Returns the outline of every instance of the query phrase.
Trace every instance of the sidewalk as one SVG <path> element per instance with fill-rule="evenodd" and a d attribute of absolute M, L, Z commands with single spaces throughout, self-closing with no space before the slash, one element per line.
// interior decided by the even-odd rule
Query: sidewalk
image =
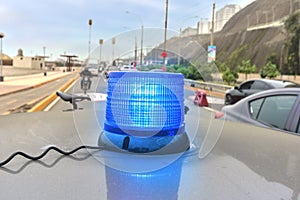
<path fill-rule="evenodd" d="M 16 76 L 4 77 L 4 82 L 0 82 L 0 97 L 9 94 L 17 92 L 26 90 L 32 88 L 37 87 L 50 82 L 58 79 L 79 72 L 65 72 L 56 71 L 52 72 L 47 72 L 47 74 L 45 77 L 44 73 L 33 74 L 29 75 L 24 75 Z"/>

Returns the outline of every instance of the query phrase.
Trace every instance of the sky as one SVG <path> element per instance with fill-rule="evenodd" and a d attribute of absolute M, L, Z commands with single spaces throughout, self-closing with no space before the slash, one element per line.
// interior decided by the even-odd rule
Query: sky
<path fill-rule="evenodd" d="M 83 60 L 89 57 L 90 53 L 99 49 L 99 39 L 103 39 L 104 44 L 111 44 L 111 38 L 130 32 L 134 33 L 139 43 L 140 41 L 137 31 L 141 30 L 142 24 L 145 31 L 156 29 L 163 30 L 165 26 L 165 22 L 166 0 L 160 0 L 76 0 L 28 0 L 24 1 L 16 0 L 0 0 L 0 32 L 4 33 L 4 37 L 2 40 L 2 49 L 4 53 L 11 57 L 17 56 L 18 49 L 22 49 L 24 56 L 44 55 L 49 56 L 48 60 L 55 60 L 61 57 L 62 54 L 77 55 L 79 60 Z M 180 28 L 192 27 L 196 27 L 197 22 L 204 18 L 211 19 L 213 2 L 216 2 L 216 11 L 228 4 L 238 4 L 244 7 L 255 0 L 168 0 L 168 33 L 179 31 Z M 151 37 L 164 32 L 151 32 Z M 89 19 L 92 19 L 92 26 L 88 24 Z"/>

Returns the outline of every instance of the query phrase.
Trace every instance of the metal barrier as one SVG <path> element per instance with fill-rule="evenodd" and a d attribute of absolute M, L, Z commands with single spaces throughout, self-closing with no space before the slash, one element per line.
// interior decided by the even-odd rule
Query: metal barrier
<path fill-rule="evenodd" d="M 199 89 L 207 90 L 208 91 L 215 92 L 223 94 L 225 94 L 225 91 L 232 88 L 232 86 L 225 85 L 213 83 L 197 81 L 188 79 L 185 79 L 185 85 L 188 86 L 193 87 Z"/>

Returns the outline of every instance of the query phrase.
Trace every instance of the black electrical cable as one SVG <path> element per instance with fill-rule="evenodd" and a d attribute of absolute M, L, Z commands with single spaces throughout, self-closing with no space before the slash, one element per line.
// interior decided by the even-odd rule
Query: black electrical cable
<path fill-rule="evenodd" d="M 81 149 L 89 149 L 98 150 L 102 150 L 105 148 L 101 146 L 90 146 L 82 145 L 84 146 L 80 146 L 70 151 L 66 151 L 62 150 L 57 147 L 53 146 L 51 146 L 44 151 L 43 153 L 38 156 L 31 156 L 25 153 L 20 151 L 18 152 L 16 152 L 11 155 L 5 160 L 1 162 L 0 163 L 0 167 L 2 167 L 8 163 L 15 157 L 18 155 L 19 155 L 31 160 L 38 160 L 42 158 L 51 150 L 57 151 L 57 152 L 67 156 L 72 154 L 76 152 Z"/>

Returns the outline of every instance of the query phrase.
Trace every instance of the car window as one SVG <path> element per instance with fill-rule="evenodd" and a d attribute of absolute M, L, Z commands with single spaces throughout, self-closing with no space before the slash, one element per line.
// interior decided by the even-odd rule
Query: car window
<path fill-rule="evenodd" d="M 251 117 L 255 119 L 257 118 L 257 114 L 258 114 L 264 99 L 265 98 L 263 98 L 250 102 L 250 107 L 249 105 L 250 113 Z"/>
<path fill-rule="evenodd" d="M 254 81 L 254 82 L 251 87 L 251 89 L 260 90 L 265 90 L 270 88 L 267 86 L 268 85 L 260 81 Z"/>
<path fill-rule="evenodd" d="M 114 70 L 118 71 L 119 69 L 116 67 L 110 67 L 106 70 L 110 71 L 114 71 Z"/>
<path fill-rule="evenodd" d="M 97 69 L 98 67 L 98 65 L 88 65 L 87 68 L 92 68 Z"/>
<path fill-rule="evenodd" d="M 255 81 L 248 81 L 250 82 L 246 82 L 240 85 L 240 89 L 244 90 L 247 89 L 251 89 L 251 87 L 254 82 Z"/>
<path fill-rule="evenodd" d="M 296 95 L 279 95 L 277 96 L 272 96 L 262 99 L 255 100 L 251 102 L 249 106 L 251 117 L 256 120 L 270 125 L 281 129 L 284 129 L 290 112 L 292 109 L 297 97 Z"/>

